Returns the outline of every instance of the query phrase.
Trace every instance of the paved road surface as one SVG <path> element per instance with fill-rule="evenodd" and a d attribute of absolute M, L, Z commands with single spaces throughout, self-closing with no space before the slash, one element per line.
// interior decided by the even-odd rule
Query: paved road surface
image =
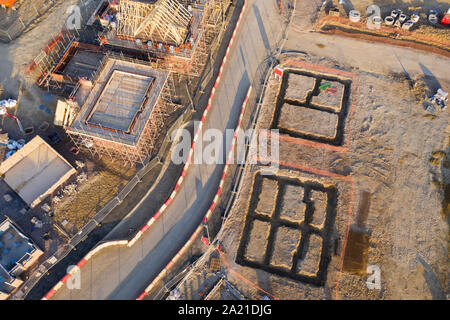
<path fill-rule="evenodd" d="M 132 247 L 116 246 L 102 250 L 89 260 L 81 269 L 81 290 L 69 290 L 66 285 L 57 291 L 52 299 L 135 299 L 158 274 L 188 239 L 200 222 L 211 203 L 218 186 L 224 165 L 203 165 L 190 165 L 183 183 L 177 195 L 163 215 Z M 236 127 L 240 108 L 249 86 L 254 81 L 257 68 L 273 47 L 280 33 L 282 25 L 273 0 L 248 0 L 247 8 L 228 59 L 227 65 L 217 90 L 203 129 L 213 128 L 223 130 Z M 147 210 L 144 202 L 137 210 Z"/>

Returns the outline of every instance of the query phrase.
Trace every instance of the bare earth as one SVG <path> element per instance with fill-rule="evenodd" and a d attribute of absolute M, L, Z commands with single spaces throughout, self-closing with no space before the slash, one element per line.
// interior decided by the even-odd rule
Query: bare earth
<path fill-rule="evenodd" d="M 342 145 L 334 149 L 325 144 L 319 144 L 282 134 L 280 138 L 280 159 L 283 165 L 275 174 L 301 180 L 311 179 L 324 185 L 337 187 L 336 215 L 328 239 L 329 261 L 327 265 L 324 286 L 319 286 L 281 276 L 274 272 L 236 262 L 239 255 L 237 249 L 245 236 L 244 227 L 249 208 L 255 174 L 268 169 L 263 166 L 248 166 L 243 177 L 238 195 L 229 216 L 217 238 L 224 251 L 223 259 L 228 263 L 227 276 L 247 299 L 259 299 L 264 295 L 280 299 L 445 299 L 448 293 L 448 231 L 450 167 L 450 140 L 449 109 L 437 110 L 432 114 L 424 110 L 424 102 L 439 86 L 448 91 L 450 84 L 448 73 L 440 71 L 450 67 L 450 59 L 441 56 L 386 45 L 386 55 L 377 54 L 383 45 L 344 38 L 316 34 L 306 31 L 312 28 L 306 14 L 314 12 L 314 5 L 305 1 L 297 1 L 297 12 L 285 48 L 305 51 L 304 55 L 289 53 L 282 55 L 280 62 L 283 67 L 302 60 L 317 65 L 309 71 L 318 72 L 324 67 L 353 73 L 349 107 L 344 121 Z M 293 230 L 280 229 L 273 238 L 273 250 L 270 262 L 287 267 L 294 257 L 293 252 L 301 239 Z M 297 264 L 296 272 L 315 274 L 317 270 L 317 260 L 323 247 L 322 237 L 311 235 L 303 257 Z M 270 128 L 280 82 L 271 78 L 258 121 L 258 129 Z M 303 219 L 302 191 L 286 191 L 281 204 L 285 217 L 292 220 Z M 324 228 L 326 200 L 323 193 L 311 194 L 316 209 L 310 222 L 313 227 Z M 287 87 L 286 98 L 302 100 L 314 85 L 310 78 L 297 79 L 298 84 Z M 371 289 L 365 284 L 370 274 L 365 270 L 369 265 L 380 268 L 381 289 Z M 304 112 L 291 112 L 286 119 L 298 128 L 307 128 L 312 125 Z M 362 225 L 358 225 L 363 190 L 370 193 L 370 204 L 366 219 Z M 259 229 L 260 255 L 267 242 L 266 230 Z M 331 130 L 327 123 L 316 122 L 318 131 Z M 260 194 L 261 202 L 266 202 L 275 191 Z M 333 104 L 333 98 L 323 97 L 322 103 Z M 363 58 L 356 48 L 367 53 Z M 322 98 L 313 97 L 317 105 Z M 352 1 L 355 6 L 362 5 L 357 1 Z"/>

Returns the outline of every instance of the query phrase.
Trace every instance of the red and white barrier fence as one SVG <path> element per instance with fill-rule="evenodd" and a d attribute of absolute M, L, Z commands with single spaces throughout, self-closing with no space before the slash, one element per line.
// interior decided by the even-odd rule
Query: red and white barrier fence
<path fill-rule="evenodd" d="M 119 245 L 123 245 L 132 246 L 150 227 L 161 215 L 165 211 L 176 195 L 183 181 L 192 159 L 193 154 L 196 141 L 201 133 L 202 127 L 211 106 L 214 95 L 221 78 L 229 53 L 231 47 L 233 43 L 243 15 L 245 11 L 247 4 L 245 1 L 228 46 L 217 77 L 208 101 L 208 104 L 204 111 L 199 125 L 196 131 L 190 150 L 188 157 L 181 174 L 170 196 L 156 213 L 140 230 L 133 239 L 103 243 L 95 248 L 86 255 L 77 265 L 46 294 L 42 300 L 48 300 L 52 298 L 58 289 L 62 287 L 72 275 L 78 271 L 95 253 L 108 246 Z M 223 181 L 228 165 L 228 160 L 222 178 Z M 240 126 L 243 112 L 242 110 L 238 126 Z M 236 133 L 231 147 L 234 148 Z M 248 99 L 248 94 L 243 105 L 245 106 Z M 222 180 L 219 189 L 221 191 L 223 183 Z M 212 212 L 213 206 L 212 206 L 208 212 Z M 195 234 L 194 234 L 188 242 L 192 240 Z M 216 194 L 215 201 L 218 197 Z"/>

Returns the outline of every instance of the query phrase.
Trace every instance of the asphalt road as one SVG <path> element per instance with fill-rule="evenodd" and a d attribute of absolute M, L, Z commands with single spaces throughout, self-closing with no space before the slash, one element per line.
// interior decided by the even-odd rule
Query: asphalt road
<path fill-rule="evenodd" d="M 116 246 L 103 249 L 90 259 L 81 269 L 81 288 L 69 290 L 66 285 L 59 289 L 52 299 L 135 299 L 159 273 L 189 238 L 201 221 L 213 199 L 219 183 L 223 168 L 223 164 L 192 164 L 175 198 L 165 212 L 139 240 L 132 247 Z M 237 124 L 240 108 L 250 84 L 260 80 L 255 76 L 260 65 L 273 48 L 282 28 L 282 24 L 274 0 L 248 0 L 246 11 L 228 57 L 228 61 L 215 95 L 203 128 L 203 134 L 206 129 L 214 128 L 222 132 L 226 129 L 234 129 Z M 136 210 L 154 211 L 145 207 L 145 201 Z"/>

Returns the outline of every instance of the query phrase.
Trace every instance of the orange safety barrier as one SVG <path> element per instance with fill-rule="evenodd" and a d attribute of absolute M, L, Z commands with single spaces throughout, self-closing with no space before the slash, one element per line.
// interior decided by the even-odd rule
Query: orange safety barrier
<path fill-rule="evenodd" d="M 12 7 L 14 5 L 17 0 L 0 0 L 0 5 L 2 5 L 6 7 Z"/>

